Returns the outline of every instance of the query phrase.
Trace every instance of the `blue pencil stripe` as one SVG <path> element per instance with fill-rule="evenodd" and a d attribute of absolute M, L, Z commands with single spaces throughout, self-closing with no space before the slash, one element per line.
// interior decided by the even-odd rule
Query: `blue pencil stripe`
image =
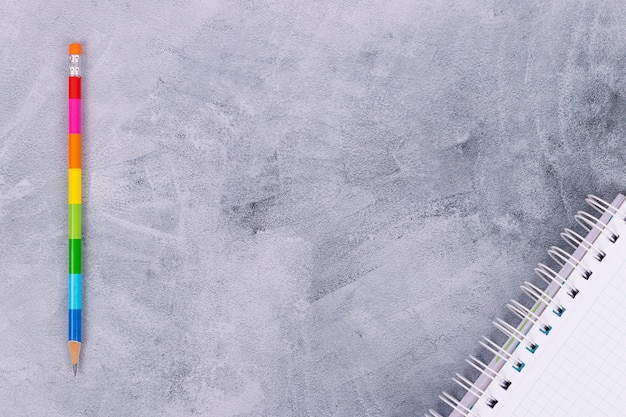
<path fill-rule="evenodd" d="M 69 287 L 68 296 L 68 309 L 82 309 L 82 274 L 69 274 L 68 279 L 68 289 Z"/>
<path fill-rule="evenodd" d="M 69 323 L 69 327 L 68 340 L 71 341 L 76 341 L 81 342 L 81 309 L 71 309 L 67 311 L 69 311 L 69 315 L 68 319 Z"/>

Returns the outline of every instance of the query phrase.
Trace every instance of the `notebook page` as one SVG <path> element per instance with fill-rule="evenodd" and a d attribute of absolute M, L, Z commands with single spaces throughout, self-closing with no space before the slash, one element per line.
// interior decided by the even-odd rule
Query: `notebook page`
<path fill-rule="evenodd" d="M 626 372 L 626 365 L 624 361 L 626 334 L 622 323 L 626 315 L 626 265 L 623 265 L 572 333 L 558 352 L 556 358 L 550 362 L 534 383 L 532 388 L 521 400 L 519 406 L 512 411 L 512 416 L 586 416 L 620 416 L 626 413 L 624 397 L 626 393 L 626 384 L 623 379 Z"/>
<path fill-rule="evenodd" d="M 542 333 L 535 327 L 527 335 L 528 339 L 540 345 L 536 352 L 532 353 L 521 346 L 516 349 L 515 356 L 526 364 L 520 373 L 508 365 L 501 370 L 513 383 L 507 392 L 494 384 L 489 385 L 488 394 L 499 400 L 493 410 L 480 401 L 471 409 L 474 414 L 482 417 L 499 416 L 525 417 L 592 416 L 617 416 L 626 415 L 626 383 L 623 379 L 626 375 L 626 318 L 626 224 L 615 217 L 608 225 L 622 237 L 614 244 L 601 237 L 597 242 L 608 255 L 602 262 L 592 261 L 587 266 L 594 272 L 587 282 L 580 277 L 575 283 L 580 292 L 573 300 L 561 291 L 555 299 L 567 308 L 561 318 L 548 309 L 541 316 L 554 327 L 548 336 Z"/>

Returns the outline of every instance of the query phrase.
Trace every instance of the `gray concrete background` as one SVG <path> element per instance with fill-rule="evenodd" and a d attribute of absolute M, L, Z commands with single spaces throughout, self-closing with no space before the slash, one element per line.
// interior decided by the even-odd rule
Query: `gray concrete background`
<path fill-rule="evenodd" d="M 560 242 L 558 235 L 591 192 L 608 199 L 625 189 L 626 77 L 625 6 L 616 1 L 438 1 L 374 0 L 81 2 L 0 0 L 0 416 L 422 416 L 429 406 L 447 412 L 436 398 L 441 389 L 457 392 L 449 378 L 457 371 L 468 373 L 463 358 L 480 352 L 477 341 L 481 334 L 492 334 L 491 319 L 504 314 L 508 298 L 522 298 L 519 284 L 532 277 L 534 264 L 547 261 L 546 248 Z M 84 341 L 78 378 L 72 376 L 66 341 L 66 159 L 67 45 L 74 40 L 84 43 Z"/>

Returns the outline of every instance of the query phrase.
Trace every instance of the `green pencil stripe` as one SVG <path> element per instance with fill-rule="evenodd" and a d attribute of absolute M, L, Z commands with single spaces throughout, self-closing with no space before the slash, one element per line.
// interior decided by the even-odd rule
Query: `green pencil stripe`
<path fill-rule="evenodd" d="M 69 274 L 81 274 L 82 267 L 81 244 L 82 243 L 81 239 L 69 239 Z"/>
<path fill-rule="evenodd" d="M 68 227 L 69 225 L 68 233 L 69 239 L 82 239 L 82 229 L 81 225 L 82 221 L 81 214 L 81 210 L 82 206 L 79 204 L 69 204 L 68 209 Z"/>

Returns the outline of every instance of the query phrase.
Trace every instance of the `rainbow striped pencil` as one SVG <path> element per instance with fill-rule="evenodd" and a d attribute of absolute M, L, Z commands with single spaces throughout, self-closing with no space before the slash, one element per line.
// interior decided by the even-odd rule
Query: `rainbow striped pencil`
<path fill-rule="evenodd" d="M 69 45 L 69 95 L 68 118 L 69 129 L 68 142 L 69 155 L 68 164 L 68 227 L 69 249 L 68 302 L 68 341 L 74 375 L 76 376 L 81 345 L 82 278 L 82 227 L 81 208 L 82 204 L 81 155 L 81 73 L 80 69 L 81 59 L 81 45 L 74 43 Z"/>

